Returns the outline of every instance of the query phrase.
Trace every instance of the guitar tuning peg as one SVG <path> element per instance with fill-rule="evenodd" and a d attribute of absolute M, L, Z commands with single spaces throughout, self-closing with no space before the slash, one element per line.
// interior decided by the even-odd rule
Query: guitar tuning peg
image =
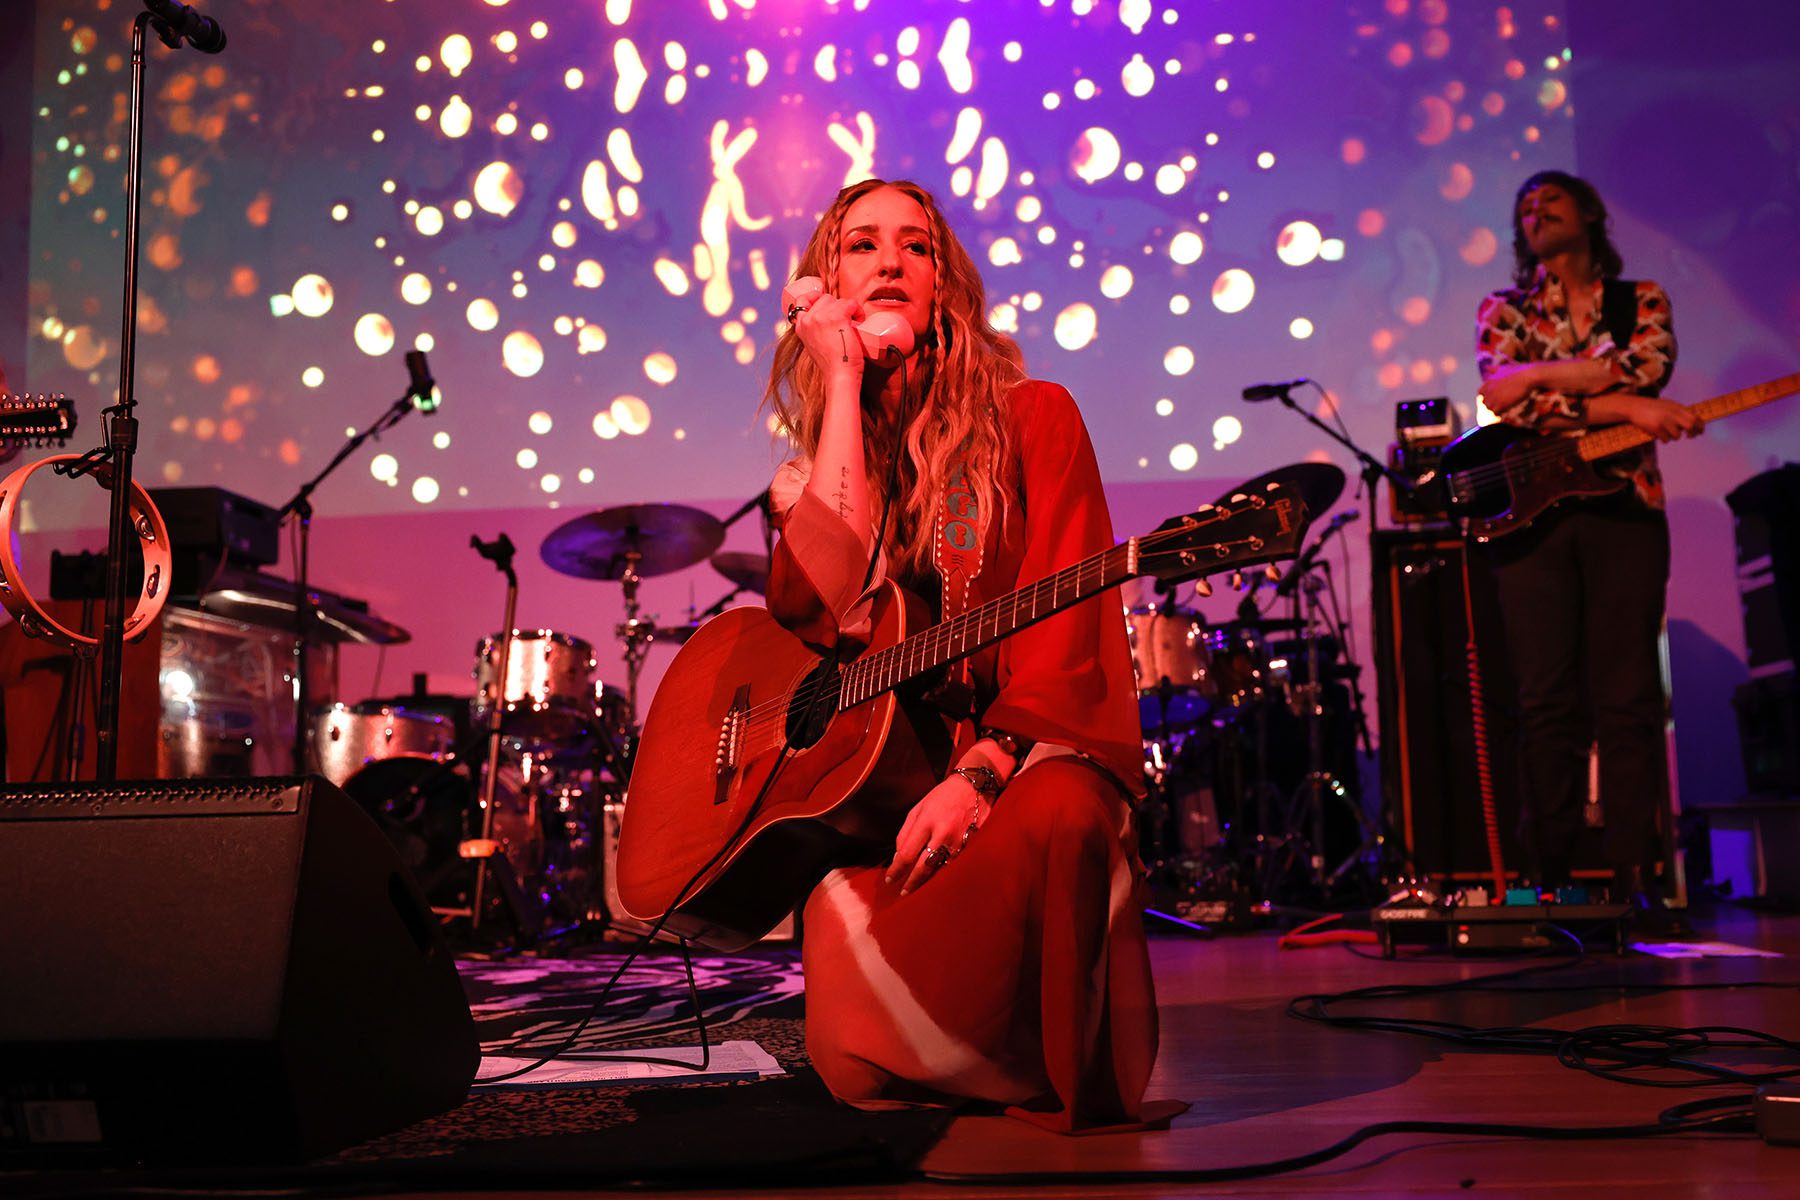
<path fill-rule="evenodd" d="M 1209 579 L 1203 577 L 1194 581 L 1194 590 L 1197 596 L 1204 598 L 1210 597 L 1214 591 L 1213 585 Z"/>
<path fill-rule="evenodd" d="M 1228 578 L 1228 584 L 1231 589 L 1239 591 L 1243 590 L 1245 583 L 1243 575 L 1240 570 L 1234 570 Z"/>
<path fill-rule="evenodd" d="M 1274 583 L 1280 581 L 1282 574 L 1275 564 L 1271 563 L 1266 565 L 1263 571 L 1264 579 L 1268 582 Z"/>

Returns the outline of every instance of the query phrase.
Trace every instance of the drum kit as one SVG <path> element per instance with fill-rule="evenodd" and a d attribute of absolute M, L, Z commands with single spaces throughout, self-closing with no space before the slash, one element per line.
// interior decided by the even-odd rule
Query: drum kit
<path fill-rule="evenodd" d="M 755 504 L 725 520 L 676 504 L 637 504 L 590 511 L 555 528 L 541 544 L 544 564 L 569 577 L 621 585 L 625 619 L 615 627 L 625 682 L 623 690 L 601 679 L 595 643 L 557 630 L 511 628 L 517 593 L 510 542 L 474 543 L 509 579 L 503 628 L 474 647 L 473 697 L 413 695 L 331 706 L 313 714 L 310 743 L 315 768 L 362 804 L 380 822 L 445 922 L 466 920 L 473 942 L 531 944 L 579 930 L 636 931 L 607 889 L 606 848 L 615 844 L 637 740 L 640 676 L 650 645 L 681 641 L 743 592 L 767 592 L 769 555 L 719 551 L 727 525 Z M 1142 851 L 1158 894 L 1218 920 L 1219 907 L 1320 897 L 1359 862 L 1376 839 L 1355 800 L 1354 754 L 1339 754 L 1345 705 L 1334 699 L 1358 673 L 1340 654 L 1340 629 L 1328 619 L 1311 575 L 1327 564 L 1302 562 L 1287 576 L 1232 581 L 1245 592 L 1234 619 L 1214 623 L 1170 595 L 1123 613 L 1137 680 L 1149 796 L 1142 814 Z M 731 587 L 718 601 L 681 624 L 661 625 L 642 614 L 641 580 L 707 562 Z M 1302 463 L 1297 469 L 1314 487 L 1306 499 L 1311 512 L 1329 508 L 1344 484 L 1337 468 Z M 1293 616 L 1273 616 L 1257 608 L 1258 593 L 1270 583 L 1292 599 Z M 1334 869 L 1331 830 L 1348 812 L 1355 849 Z"/>
<path fill-rule="evenodd" d="M 564 933 L 631 925 L 608 899 L 603 857 L 617 827 L 637 739 L 638 683 L 651 644 L 686 641 L 703 617 L 721 610 L 741 593 L 766 590 L 769 558 L 763 554 L 718 551 L 728 523 L 698 509 L 674 504 L 639 504 L 596 510 L 564 523 L 546 536 L 539 553 L 547 566 L 573 578 L 621 584 L 626 615 L 616 628 L 626 683 L 623 690 L 598 678 L 600 660 L 593 642 L 553 629 L 508 629 L 516 602 L 511 542 L 475 543 L 508 577 L 507 611 L 502 630 L 481 639 L 475 647 L 471 698 L 425 696 L 421 680 L 413 696 L 332 706 L 313 715 L 310 749 L 316 768 L 374 815 L 414 872 L 436 913 L 447 922 L 465 919 L 475 941 L 533 944 Z M 709 561 L 731 587 L 712 608 L 683 624 L 661 625 L 643 615 L 638 594 L 641 580 Z"/>
<path fill-rule="evenodd" d="M 1159 903 L 1217 926 L 1244 921 L 1260 907 L 1325 903 L 1347 887 L 1372 881 L 1381 836 L 1358 799 L 1355 738 L 1369 741 L 1357 679 L 1361 669 L 1343 655 L 1344 633 L 1336 605 L 1328 603 L 1330 564 L 1318 550 L 1349 518 L 1339 517 L 1290 569 L 1230 580 L 1241 596 L 1232 619 L 1214 623 L 1164 590 L 1157 603 L 1127 608 L 1124 618 L 1132 652 L 1144 739 L 1147 797 L 1140 815 L 1140 847 Z M 1309 511 L 1322 513 L 1336 501 L 1345 480 L 1340 469 L 1310 462 L 1272 472 L 1302 482 Z M 1269 583 L 1275 598 L 1265 609 L 1258 600 Z M 1272 615 L 1285 599 L 1290 615 Z"/>

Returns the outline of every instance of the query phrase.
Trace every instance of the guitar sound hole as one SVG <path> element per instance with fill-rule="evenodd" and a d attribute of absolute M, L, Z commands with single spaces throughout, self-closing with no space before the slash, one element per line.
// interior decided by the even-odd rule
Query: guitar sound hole
<path fill-rule="evenodd" d="M 787 741 L 794 749 L 804 749 L 817 743 L 823 736 L 838 708 L 841 691 L 841 678 L 838 664 L 826 659 L 816 666 L 796 689 L 787 711 L 786 730 Z"/>

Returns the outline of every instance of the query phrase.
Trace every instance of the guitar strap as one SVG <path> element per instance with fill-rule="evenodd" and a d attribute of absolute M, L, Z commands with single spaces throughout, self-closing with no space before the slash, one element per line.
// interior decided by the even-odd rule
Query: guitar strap
<path fill-rule="evenodd" d="M 1614 345 L 1622 351 L 1628 348 L 1637 325 L 1637 281 L 1612 278 L 1604 281 L 1601 308 L 1601 324 L 1611 337 Z"/>
<path fill-rule="evenodd" d="M 980 503 L 963 463 L 953 463 L 943 490 L 932 560 L 940 579 L 942 608 L 941 621 L 953 618 L 966 611 L 973 583 L 982 570 L 984 516 L 980 510 Z M 942 684 L 932 690 L 932 698 L 948 715 L 966 719 L 973 716 L 974 695 L 968 658 L 957 664 Z"/>

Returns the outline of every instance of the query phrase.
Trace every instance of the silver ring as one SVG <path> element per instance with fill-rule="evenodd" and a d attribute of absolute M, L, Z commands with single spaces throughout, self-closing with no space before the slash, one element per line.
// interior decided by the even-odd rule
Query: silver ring
<path fill-rule="evenodd" d="M 932 866 L 934 870 L 940 869 L 951 859 L 952 855 L 948 847 L 940 845 L 926 852 L 923 859 Z"/>

